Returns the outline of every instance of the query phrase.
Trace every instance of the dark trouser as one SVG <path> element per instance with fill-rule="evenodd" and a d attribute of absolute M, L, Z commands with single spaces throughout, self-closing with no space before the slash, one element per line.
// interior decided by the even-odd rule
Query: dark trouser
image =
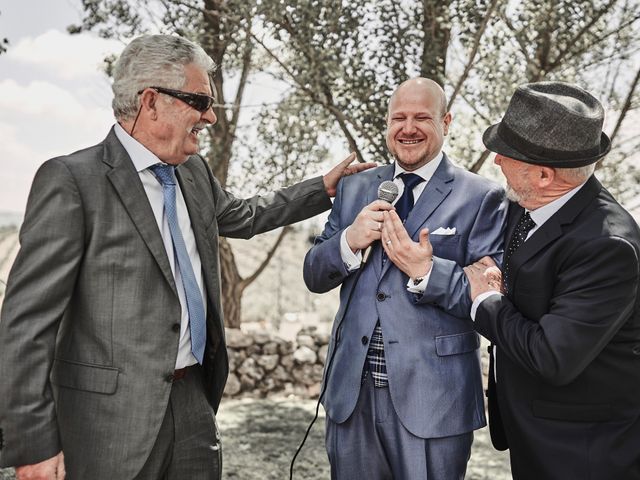
<path fill-rule="evenodd" d="M 426 439 L 417 437 L 409 432 L 402 424 L 393 407 L 388 388 L 375 388 L 369 374 L 361 387 L 360 396 L 354 411 L 346 422 L 338 424 L 326 418 L 326 446 L 331 466 L 331 478 L 335 480 L 352 480 L 356 479 L 377 480 L 455 480 L 464 478 L 473 440 L 473 432 L 450 437 Z"/>
<path fill-rule="evenodd" d="M 136 480 L 217 480 L 221 479 L 222 461 L 222 454 L 219 434 L 215 419 L 215 414 L 206 399 L 201 367 L 196 366 L 188 369 L 186 375 L 173 383 L 167 410 L 155 444 L 141 472 L 136 476 Z"/>

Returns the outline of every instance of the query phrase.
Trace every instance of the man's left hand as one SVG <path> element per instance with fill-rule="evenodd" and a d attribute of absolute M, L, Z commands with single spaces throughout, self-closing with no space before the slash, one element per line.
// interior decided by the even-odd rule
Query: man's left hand
<path fill-rule="evenodd" d="M 463 268 L 470 285 L 470 295 L 472 302 L 479 295 L 491 291 L 495 291 L 503 293 L 502 284 L 502 274 L 496 263 L 489 257 L 483 257 L 475 263 Z"/>
<path fill-rule="evenodd" d="M 432 262 L 433 249 L 429 239 L 429 232 L 427 228 L 420 231 L 419 242 L 415 242 L 408 234 L 402 222 L 395 211 L 383 212 L 384 218 L 381 241 L 389 260 L 412 279 L 423 277 L 431 270 Z"/>
<path fill-rule="evenodd" d="M 335 197 L 338 182 L 342 177 L 360 172 L 378 166 L 373 162 L 350 164 L 356 159 L 356 153 L 351 153 L 347 158 L 331 169 L 328 173 L 324 175 L 323 180 L 327 194 L 331 197 Z"/>

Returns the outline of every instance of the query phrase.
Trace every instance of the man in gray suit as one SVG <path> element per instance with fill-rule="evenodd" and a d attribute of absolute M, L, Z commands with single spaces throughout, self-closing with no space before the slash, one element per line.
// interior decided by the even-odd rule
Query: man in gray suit
<path fill-rule="evenodd" d="M 115 68 L 113 110 L 118 121 L 101 144 L 45 162 L 35 176 L 20 237 L 21 248 L 9 277 L 0 325 L 0 466 L 17 466 L 18 478 L 53 479 L 66 477 L 85 480 L 161 479 L 215 479 L 220 477 L 221 454 L 215 418 L 228 371 L 220 297 L 218 235 L 245 238 L 309 217 L 328 209 L 339 178 L 371 166 L 349 167 L 351 156 L 325 175 L 265 196 L 242 200 L 225 191 L 197 152 L 200 130 L 216 122 L 209 74 L 216 66 L 200 47 L 180 37 L 159 35 L 136 38 L 123 52 Z"/>
<path fill-rule="evenodd" d="M 314 292 L 324 292 L 341 285 L 341 303 L 334 325 L 325 375 L 327 420 L 326 443 L 333 479 L 414 479 L 445 480 L 464 478 L 474 430 L 485 425 L 479 354 L 480 342 L 469 316 L 471 303 L 463 267 L 487 255 L 499 259 L 502 253 L 502 235 L 506 211 L 502 188 L 453 164 L 441 150 L 451 122 L 442 88 L 430 79 L 418 78 L 403 82 L 390 99 L 387 121 L 387 146 L 397 162 L 342 180 L 325 229 L 305 258 L 304 272 L 306 284 Z M 393 181 L 401 191 L 395 206 L 375 198 L 382 181 Z M 361 252 L 373 248 L 365 265 Z"/>

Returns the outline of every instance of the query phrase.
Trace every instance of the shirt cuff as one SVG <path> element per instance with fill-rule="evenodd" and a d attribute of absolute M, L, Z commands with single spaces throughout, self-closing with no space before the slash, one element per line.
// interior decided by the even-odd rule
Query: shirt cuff
<path fill-rule="evenodd" d="M 472 320 L 475 321 L 477 310 L 479 306 L 483 301 L 491 296 L 496 295 L 503 295 L 498 291 L 492 290 L 483 293 L 477 296 L 473 302 L 471 308 L 470 315 Z"/>
<path fill-rule="evenodd" d="M 353 271 L 359 268 L 361 264 L 362 260 L 362 253 L 359 249 L 355 254 L 351 249 L 348 244 L 346 238 L 347 227 L 341 234 L 340 243 L 340 251 L 342 260 L 346 267 L 348 271 Z"/>
<path fill-rule="evenodd" d="M 409 292 L 421 295 L 426 291 L 427 285 L 431 275 L 433 268 L 432 267 L 426 275 L 425 275 L 420 283 L 416 285 L 414 285 L 413 281 L 410 277 L 406 286 Z"/>

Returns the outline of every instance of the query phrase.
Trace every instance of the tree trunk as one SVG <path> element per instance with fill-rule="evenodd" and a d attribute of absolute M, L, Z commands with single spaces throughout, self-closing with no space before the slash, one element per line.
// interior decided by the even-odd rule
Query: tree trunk
<path fill-rule="evenodd" d="M 225 324 L 226 328 L 239 328 L 241 323 L 241 302 L 242 294 L 245 288 L 238 270 L 233 252 L 227 238 L 219 238 L 220 267 L 221 275 L 221 292 L 222 296 L 221 301 L 224 314 Z"/>
<path fill-rule="evenodd" d="M 450 15 L 449 11 L 451 0 L 423 0 L 424 19 L 423 20 L 424 46 L 422 55 L 421 74 L 435 81 L 443 87 L 445 83 L 446 61 L 447 52 L 450 38 Z"/>

